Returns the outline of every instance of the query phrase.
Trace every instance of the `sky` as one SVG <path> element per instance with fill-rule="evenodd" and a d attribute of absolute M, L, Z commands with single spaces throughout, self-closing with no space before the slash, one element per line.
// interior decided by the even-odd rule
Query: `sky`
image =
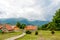
<path fill-rule="evenodd" d="M 57 11 L 60 7 L 60 0 L 0 0 L 0 19 L 5 18 L 25 18 L 32 21 L 33 20 L 37 20 L 50 21 L 52 20 L 54 13 L 55 15 L 56 9 Z"/>

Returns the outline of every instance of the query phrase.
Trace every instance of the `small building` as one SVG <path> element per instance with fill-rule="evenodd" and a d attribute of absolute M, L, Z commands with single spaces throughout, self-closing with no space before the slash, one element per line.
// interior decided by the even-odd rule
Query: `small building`
<path fill-rule="evenodd" d="M 25 27 L 24 30 L 27 31 L 27 30 L 32 31 L 36 31 L 37 30 L 37 26 L 29 25 Z"/>
<path fill-rule="evenodd" d="M 13 28 L 15 32 L 19 32 L 20 30 L 21 29 L 16 26 L 13 27 L 15 28 Z"/>
<path fill-rule="evenodd" d="M 0 27 L 0 33 L 4 32 L 1 30 L 2 28 L 1 24 Z"/>
<path fill-rule="evenodd" d="M 2 29 L 2 26 L 0 24 L 0 29 Z"/>
<path fill-rule="evenodd" d="M 6 25 L 3 25 L 2 30 L 4 32 L 12 32 L 13 30 L 12 26 L 8 24 L 4 24 Z"/>

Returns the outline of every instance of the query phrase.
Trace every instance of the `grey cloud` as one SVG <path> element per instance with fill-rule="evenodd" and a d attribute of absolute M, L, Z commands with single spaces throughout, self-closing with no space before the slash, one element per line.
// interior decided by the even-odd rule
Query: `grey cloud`
<path fill-rule="evenodd" d="M 3 16 L 0 16 L 0 18 L 10 18 L 13 17 L 16 18 L 17 17 L 18 18 L 18 17 L 23 17 L 29 19 L 30 20 L 30 19 L 34 19 L 34 20 L 51 20 L 52 19 L 52 17 L 54 14 L 55 11 L 59 8 L 60 8 L 59 4 L 60 5 L 59 0 L 56 1 L 56 0 L 55 1 L 54 0 L 2 0 L 0 1 L 0 9 L 2 9 L 1 14 L 0 15 L 3 15 Z M 11 16 L 8 16 L 11 15 Z M 3 12 L 3 11 L 5 11 Z M 56 4 L 56 5 L 55 4 Z M 49 15 L 49 16 L 48 16 Z M 48 16 L 48 17 L 47 17 Z"/>

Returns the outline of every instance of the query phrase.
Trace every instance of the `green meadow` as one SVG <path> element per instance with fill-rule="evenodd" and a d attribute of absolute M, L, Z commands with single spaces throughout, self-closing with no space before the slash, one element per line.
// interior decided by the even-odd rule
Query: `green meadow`
<path fill-rule="evenodd" d="M 55 31 L 55 34 L 53 35 L 52 36 L 51 31 L 38 31 L 39 34 L 37 35 L 36 36 L 34 31 L 32 34 L 27 34 L 23 37 L 16 39 L 17 40 L 60 40 L 60 31 Z"/>
<path fill-rule="evenodd" d="M 22 34 L 22 32 L 12 32 L 10 33 L 3 33 L 5 34 L 0 33 L 0 40 L 2 40 L 12 37 Z"/>

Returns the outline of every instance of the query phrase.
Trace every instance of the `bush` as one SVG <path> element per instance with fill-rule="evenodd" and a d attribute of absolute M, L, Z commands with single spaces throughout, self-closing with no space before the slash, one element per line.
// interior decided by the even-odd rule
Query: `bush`
<path fill-rule="evenodd" d="M 26 31 L 26 34 L 31 34 L 31 31 Z"/>
<path fill-rule="evenodd" d="M 51 31 L 51 34 L 54 35 L 56 33 L 53 31 Z"/>
<path fill-rule="evenodd" d="M 35 35 L 38 35 L 38 32 L 36 30 Z"/>
<path fill-rule="evenodd" d="M 2 30 L 0 30 L 0 33 L 2 33 Z"/>

